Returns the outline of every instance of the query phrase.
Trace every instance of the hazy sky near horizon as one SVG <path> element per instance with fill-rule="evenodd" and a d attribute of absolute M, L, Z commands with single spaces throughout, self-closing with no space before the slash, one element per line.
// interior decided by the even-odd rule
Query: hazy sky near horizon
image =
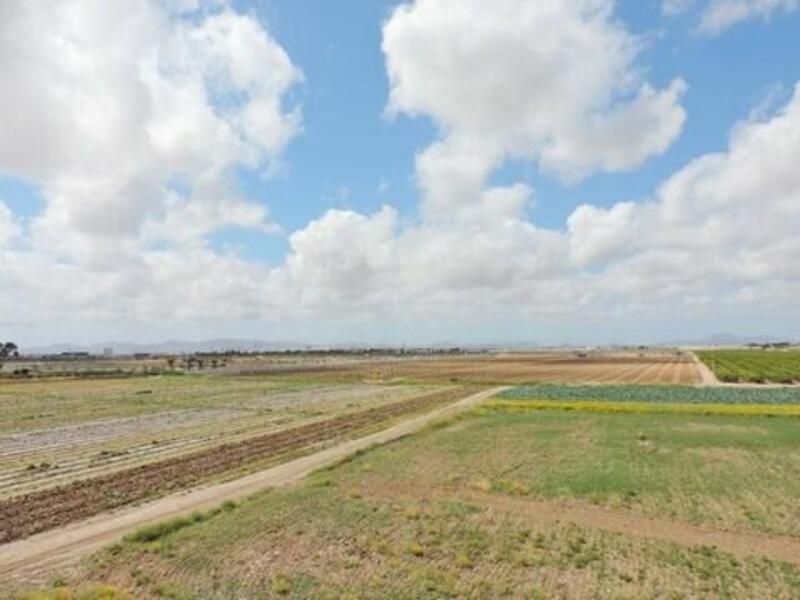
<path fill-rule="evenodd" d="M 104 0 L 24 2 L 0 2 L 0 336 L 25 344 L 239 337 L 310 342 L 490 342 L 591 343 L 691 339 L 722 332 L 800 337 L 800 0 L 573 0 L 558 2 L 459 0 L 331 2 L 320 0 Z"/>

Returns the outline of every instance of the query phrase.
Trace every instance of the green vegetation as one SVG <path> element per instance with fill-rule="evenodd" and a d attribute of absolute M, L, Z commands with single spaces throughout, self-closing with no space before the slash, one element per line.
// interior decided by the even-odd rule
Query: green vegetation
<path fill-rule="evenodd" d="M 39 591 L 19 596 L 20 600 L 133 600 L 134 597 L 130 594 L 113 586 L 103 585 L 90 585 L 73 588 L 58 585 L 48 590 Z"/>
<path fill-rule="evenodd" d="M 700 404 L 800 404 L 800 388 L 735 388 L 705 387 L 638 385 L 608 386 L 586 385 L 582 386 L 535 384 L 515 387 L 499 394 L 498 398 L 513 400 L 533 399 L 538 400 L 571 401 L 595 401 Z"/>
<path fill-rule="evenodd" d="M 800 536 L 800 478 L 796 477 L 800 456 L 800 422 L 795 418 L 698 416 L 662 414 L 605 414 L 558 411 L 510 412 L 503 409 L 479 408 L 477 414 L 362 456 L 338 470 L 344 485 L 353 488 L 363 481 L 367 488 L 384 481 L 413 492 L 428 489 L 483 489 L 530 498 L 583 500 L 609 507 L 629 509 L 651 517 L 675 519 L 695 524 Z"/>
<path fill-rule="evenodd" d="M 230 501 L 227 501 L 220 506 L 205 512 L 197 512 L 193 513 L 188 517 L 179 517 L 144 527 L 129 535 L 124 538 L 125 541 L 130 542 L 147 543 L 162 539 L 171 534 L 181 529 L 195 524 L 204 522 L 224 512 L 229 512 L 235 508 L 236 504 Z"/>
<path fill-rule="evenodd" d="M 695 354 L 712 370 L 720 381 L 727 382 L 780 383 L 789 384 L 800 381 L 800 350 L 715 350 L 711 351 L 700 351 Z"/>
<path fill-rule="evenodd" d="M 522 411 L 555 409 L 586 412 L 627 413 L 658 413 L 742 416 L 800 416 L 800 388 L 735 388 L 671 386 L 589 386 L 574 386 L 535 384 L 515 387 L 496 396 L 488 405 L 496 409 Z"/>
<path fill-rule="evenodd" d="M 313 475 L 299 486 L 262 493 L 240 504 L 236 510 L 178 527 L 166 527 L 141 541 L 128 541 L 95 556 L 75 578 L 107 582 L 142 598 L 307 598 L 379 597 L 384 598 L 495 597 L 656 597 L 668 590 L 675 597 L 796 597 L 800 592 L 800 567 L 755 557 L 733 556 L 721 548 L 676 544 L 639 537 L 636 527 L 629 535 L 603 531 L 603 523 L 575 525 L 566 518 L 544 514 L 548 502 L 567 507 L 599 504 L 619 515 L 665 519 L 679 529 L 690 523 L 732 532 L 764 532 L 800 537 L 800 480 L 796 477 L 800 456 L 800 428 L 796 419 L 637 414 L 617 415 L 547 411 L 517 413 L 495 408 L 483 408 L 392 444 L 369 450 Z"/>
<path fill-rule="evenodd" d="M 800 417 L 800 404 L 729 404 L 669 403 L 625 401 L 621 402 L 605 401 L 566 401 L 544 400 L 501 400 L 495 399 L 489 403 L 489 408 L 521 412 L 540 410 L 559 410 L 585 412 L 614 413 L 652 413 L 741 416 L 773 416 Z"/>

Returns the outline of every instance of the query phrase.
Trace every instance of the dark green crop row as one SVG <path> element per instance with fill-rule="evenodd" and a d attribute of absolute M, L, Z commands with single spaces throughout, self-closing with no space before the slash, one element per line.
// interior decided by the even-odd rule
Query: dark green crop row
<path fill-rule="evenodd" d="M 784 383 L 788 384 L 800 381 L 800 350 L 714 350 L 697 352 L 698 357 L 713 371 L 719 380 L 725 382 Z"/>
<path fill-rule="evenodd" d="M 554 385 L 546 384 L 532 384 L 515 387 L 499 394 L 499 398 L 517 400 L 590 401 L 639 402 L 668 403 L 728 404 L 800 404 L 800 388 L 734 388 L 708 387 L 696 388 L 684 386 L 589 386 Z"/>

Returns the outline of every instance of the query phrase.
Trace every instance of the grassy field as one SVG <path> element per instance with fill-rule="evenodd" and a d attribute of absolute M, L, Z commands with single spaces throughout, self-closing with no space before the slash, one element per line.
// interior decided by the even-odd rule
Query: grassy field
<path fill-rule="evenodd" d="M 727 350 L 697 351 L 697 355 L 715 374 L 720 381 L 727 382 L 779 383 L 788 384 L 800 382 L 800 350 Z"/>
<path fill-rule="evenodd" d="M 796 598 L 800 593 L 800 567 L 768 559 L 729 553 L 727 549 L 666 541 L 641 535 L 640 519 L 654 518 L 666 523 L 675 536 L 690 535 L 698 527 L 734 535 L 770 534 L 800 541 L 800 477 L 800 422 L 795 418 L 735 417 L 651 414 L 604 414 L 557 411 L 515 412 L 491 405 L 390 445 L 370 450 L 288 489 L 262 493 L 236 506 L 145 531 L 93 557 L 76 573 L 63 575 L 62 585 L 108 584 L 137 598 L 318 598 L 564 597 L 599 598 L 686 597 Z M 568 511 L 601 510 L 600 518 L 575 522 Z M 603 525 L 605 520 L 631 523 L 630 531 L 611 531 Z"/>

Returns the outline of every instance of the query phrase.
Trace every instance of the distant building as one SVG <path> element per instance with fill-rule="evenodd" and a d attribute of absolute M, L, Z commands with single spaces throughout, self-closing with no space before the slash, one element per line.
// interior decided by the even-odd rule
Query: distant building
<path fill-rule="evenodd" d="M 107 347 L 103 349 L 103 356 L 107 358 L 109 358 L 113 357 L 114 352 L 112 347 Z"/>

